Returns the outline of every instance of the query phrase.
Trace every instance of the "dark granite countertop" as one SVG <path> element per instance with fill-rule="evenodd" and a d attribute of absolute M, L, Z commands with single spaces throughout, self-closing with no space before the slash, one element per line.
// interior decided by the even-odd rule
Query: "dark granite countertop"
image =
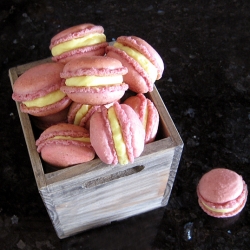
<path fill-rule="evenodd" d="M 250 138 L 250 100 L 249 96 L 250 84 L 250 31 L 250 5 L 248 1 L 238 0 L 204 1 L 181 1 L 173 0 L 151 1 L 115 1 L 111 0 L 93 1 L 74 0 L 70 1 L 48 0 L 5 0 L 0 2 L 0 72 L 1 132 L 0 199 L 0 250 L 19 249 L 140 249 L 145 250 L 154 249 L 237 249 L 242 250 L 250 248 L 250 218 L 249 201 L 240 214 L 230 219 L 216 219 L 208 216 L 200 208 L 197 202 L 196 185 L 203 174 L 212 168 L 225 167 L 233 170 L 242 175 L 247 184 L 250 185 L 250 164 L 249 160 Z M 11 98 L 12 91 L 8 75 L 8 68 L 45 58 L 50 56 L 49 45 L 51 37 L 64 28 L 86 22 L 103 25 L 108 40 L 124 35 L 136 35 L 148 41 L 162 56 L 166 68 L 162 78 L 156 84 L 170 114 L 185 144 L 183 153 L 169 202 L 167 206 L 132 218 L 78 234 L 63 240 L 58 239 L 37 189 L 15 103 Z"/>

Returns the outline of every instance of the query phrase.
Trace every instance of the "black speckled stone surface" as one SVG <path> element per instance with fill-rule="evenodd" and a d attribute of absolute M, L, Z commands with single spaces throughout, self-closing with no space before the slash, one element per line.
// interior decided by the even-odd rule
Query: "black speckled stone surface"
<path fill-rule="evenodd" d="M 149 250 L 180 249 L 215 249 L 222 250 L 229 249 L 240 250 L 249 249 L 250 241 L 250 220 L 249 201 L 238 216 L 228 219 L 216 219 L 208 216 L 197 206 L 196 185 L 203 174 L 212 168 L 225 167 L 233 170 L 242 175 L 247 184 L 250 185 L 250 164 L 249 160 L 250 138 L 250 100 L 249 96 L 250 84 L 250 5 L 248 1 L 238 0 L 204 1 L 181 1 L 173 0 L 151 1 L 120 1 L 104 0 L 100 1 L 18 0 L 3 0 L 0 4 L 0 108 L 1 115 L 0 144 L 0 250 L 19 249 L 91 249 Z M 63 240 L 58 239 L 37 189 L 21 127 L 15 104 L 11 97 L 12 91 L 8 75 L 8 68 L 45 58 L 50 56 L 49 45 L 51 37 L 64 28 L 86 22 L 103 25 L 108 40 L 124 35 L 136 35 L 148 41 L 161 55 L 166 67 L 163 77 L 156 84 L 161 95 L 185 144 L 183 153 L 169 203 L 166 207 L 106 226 L 91 230 Z"/>

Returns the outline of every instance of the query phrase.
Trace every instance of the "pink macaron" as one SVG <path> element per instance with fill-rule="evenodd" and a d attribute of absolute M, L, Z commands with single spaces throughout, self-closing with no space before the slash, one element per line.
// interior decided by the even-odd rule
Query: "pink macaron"
<path fill-rule="evenodd" d="M 107 46 L 106 51 L 107 56 L 120 60 L 124 66 L 128 68 L 128 73 L 124 76 L 124 80 L 129 86 L 131 90 L 137 93 L 145 93 L 153 91 L 153 86 L 156 80 L 159 80 L 162 76 L 164 69 L 164 64 L 162 58 L 154 48 L 144 40 L 138 37 L 134 36 L 121 36 L 116 39 L 113 45 Z"/>
<path fill-rule="evenodd" d="M 51 126 L 42 132 L 40 136 L 36 141 L 37 151 L 41 154 L 41 158 L 46 162 L 53 166 L 62 168 L 67 167 L 89 161 L 95 157 L 95 153 L 90 143 L 89 131 L 82 127 L 76 125 L 65 123 L 61 123 L 56 125 Z"/>
<path fill-rule="evenodd" d="M 71 104 L 72 100 L 64 93 L 60 89 L 64 83 L 59 74 L 63 71 L 64 64 L 52 62 L 35 66 L 26 71 L 14 82 L 12 98 L 16 101 L 20 103 L 20 110 L 25 113 L 29 114 L 36 117 L 37 124 L 39 124 L 39 118 L 40 116 L 42 121 L 43 126 L 49 122 L 51 125 L 56 119 L 56 122 L 64 121 L 67 116 L 67 110 L 65 113 L 64 110 Z"/>
<path fill-rule="evenodd" d="M 122 165 L 134 162 L 135 158 L 140 156 L 144 149 L 145 131 L 141 122 L 138 116 L 133 109 L 129 106 L 125 104 L 120 104 L 116 101 L 111 107 L 107 108 L 105 106 L 101 106 L 101 111 L 93 114 L 90 120 L 90 137 L 91 143 L 96 153 L 99 157 L 104 163 L 114 165 L 118 163 Z"/>
<path fill-rule="evenodd" d="M 73 124 L 84 127 L 88 129 L 89 129 L 89 123 L 91 116 L 101 107 L 98 105 L 92 105 L 84 104 L 73 102 L 70 107 L 68 113 L 67 118 L 68 116 L 68 123 Z"/>
<path fill-rule="evenodd" d="M 133 108 L 135 112 L 136 112 L 144 127 L 145 131 L 145 144 L 149 143 L 155 140 L 159 125 L 159 114 L 154 104 L 150 99 L 146 98 L 144 94 L 141 93 L 134 96 L 132 96 L 126 99 L 123 103 L 128 105 Z"/>
<path fill-rule="evenodd" d="M 217 168 L 210 171 L 203 175 L 198 184 L 197 189 L 198 201 L 201 208 L 209 215 L 215 217 L 222 218 L 227 217 L 231 217 L 239 213 L 244 207 L 247 200 L 247 195 L 248 193 L 247 186 L 242 177 L 235 172 L 231 170 L 223 168 Z"/>
<path fill-rule="evenodd" d="M 85 23 L 68 28 L 60 32 L 53 37 L 52 36 L 51 42 L 49 47 L 53 56 L 52 60 L 59 62 L 66 63 L 71 60 L 77 58 L 81 56 L 103 56 L 105 53 L 105 49 L 109 43 L 106 41 L 106 37 L 104 33 L 104 29 L 102 26 L 96 25 L 89 23 Z"/>
<path fill-rule="evenodd" d="M 123 77 L 127 72 L 127 68 L 122 65 L 121 62 L 116 59 L 108 57 L 100 56 L 94 56 L 90 57 L 82 57 L 71 61 L 65 64 L 64 68 L 60 76 L 65 79 L 65 85 L 60 88 L 70 98 L 75 102 L 84 104 L 95 105 L 103 105 L 111 103 L 120 100 L 120 99 L 128 88 L 128 85 L 123 81 Z"/>

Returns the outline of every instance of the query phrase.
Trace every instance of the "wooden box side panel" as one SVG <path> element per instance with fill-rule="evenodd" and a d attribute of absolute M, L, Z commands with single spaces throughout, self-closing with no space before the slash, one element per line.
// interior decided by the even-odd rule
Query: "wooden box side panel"
<path fill-rule="evenodd" d="M 50 173 L 46 174 L 47 185 L 54 184 L 54 187 L 60 187 L 60 182 L 67 180 L 69 183 L 74 182 L 74 178 L 81 174 L 84 178 L 88 179 L 94 177 L 102 176 L 106 175 L 111 174 L 119 169 L 124 170 L 130 168 L 139 164 L 138 162 L 147 162 L 148 159 L 151 158 L 153 159 L 158 157 L 168 149 L 174 148 L 174 143 L 170 137 L 157 141 L 156 141 L 146 145 L 140 157 L 136 158 L 133 164 L 122 165 L 116 164 L 118 165 L 108 165 L 104 163 L 98 158 L 86 163 L 84 163 L 64 169 Z"/>
<path fill-rule="evenodd" d="M 42 196 L 50 215 L 52 221 L 59 237 L 63 238 L 91 228 L 106 224 L 112 221 L 119 220 L 157 208 L 162 206 L 162 202 L 169 176 L 175 149 L 173 148 L 154 158 L 149 158 L 147 162 L 136 162 L 140 165 L 133 167 L 139 169 L 132 174 L 121 177 L 117 176 L 109 181 L 110 176 L 105 175 L 98 178 L 94 177 L 88 181 L 81 176 L 74 180 L 74 185 L 70 187 L 68 182 L 62 183 L 60 188 L 50 184 L 47 188 L 40 190 Z M 95 181 L 94 178 L 98 179 L 103 178 L 105 182 Z M 116 170 L 119 172 L 119 168 Z"/>
<path fill-rule="evenodd" d="M 36 148 L 35 141 L 35 139 L 30 120 L 28 114 L 21 112 L 20 107 L 18 102 L 16 102 L 17 109 L 19 116 L 23 132 L 27 147 L 30 158 L 31 163 L 36 181 L 38 188 L 39 189 L 45 186 L 46 186 L 46 182 L 44 174 L 44 172 L 41 160 Z M 11 68 L 9 71 L 9 75 L 12 87 L 13 89 L 13 85 L 16 80 L 20 74 L 18 74 L 18 69 L 16 68 Z"/>
<path fill-rule="evenodd" d="M 162 206 L 166 206 L 168 203 L 168 199 L 169 201 L 170 196 L 174 183 L 178 168 L 179 164 L 183 149 L 183 145 L 180 145 L 174 148 L 174 154 L 173 156 L 171 165 L 170 169 L 170 173 L 167 184 L 163 198 L 162 202 Z"/>

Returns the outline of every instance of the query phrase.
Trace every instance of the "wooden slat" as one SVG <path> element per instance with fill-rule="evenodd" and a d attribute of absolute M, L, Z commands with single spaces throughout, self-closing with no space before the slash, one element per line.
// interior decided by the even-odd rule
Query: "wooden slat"
<path fill-rule="evenodd" d="M 28 151 L 30 158 L 31 163 L 35 177 L 38 188 L 38 189 L 42 188 L 46 186 L 46 182 L 43 168 L 42 163 L 40 157 L 37 152 L 36 148 L 34 135 L 31 124 L 28 114 L 21 112 L 20 107 L 18 102 L 16 102 L 16 104 L 21 124 Z M 18 77 L 17 70 L 18 72 L 17 68 L 11 68 L 9 71 L 9 75 L 12 87 L 15 81 Z"/>
<path fill-rule="evenodd" d="M 173 143 L 171 138 L 165 138 L 160 141 L 154 142 L 146 145 L 144 150 L 140 157 L 135 159 L 135 162 L 132 164 L 128 164 L 124 166 L 118 164 L 114 166 L 105 164 L 98 158 L 89 162 L 77 165 L 72 167 L 59 170 L 51 173 L 45 174 L 48 185 L 60 182 L 61 181 L 68 180 L 77 176 L 81 174 L 88 178 L 88 176 L 98 176 L 112 173 L 115 169 L 119 169 L 124 170 L 130 168 L 139 164 L 138 162 L 144 161 L 145 163 L 148 159 L 148 157 L 154 157 L 163 152 L 163 153 L 169 148 L 173 148 Z"/>
<path fill-rule="evenodd" d="M 162 206 L 166 206 L 168 203 L 168 199 L 169 201 L 170 196 L 174 183 L 178 168 L 182 152 L 183 148 L 183 144 L 181 145 L 179 145 L 174 148 L 174 154 L 172 159 L 172 163 L 171 164 L 169 177 L 167 183 L 167 184 L 164 195 L 163 196 L 162 202 Z"/>

